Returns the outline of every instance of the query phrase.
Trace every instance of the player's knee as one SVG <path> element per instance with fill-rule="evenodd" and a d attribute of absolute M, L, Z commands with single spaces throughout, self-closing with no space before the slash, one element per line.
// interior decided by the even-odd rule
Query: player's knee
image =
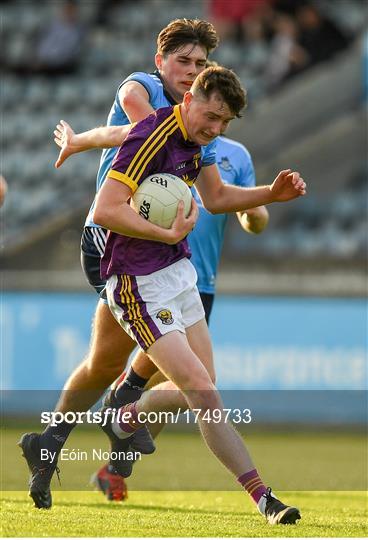
<path fill-rule="evenodd" d="M 216 383 L 216 374 L 214 370 L 209 370 L 209 373 L 210 379 L 213 385 L 217 384 Z"/>
<path fill-rule="evenodd" d="M 106 387 L 113 383 L 121 373 L 121 370 L 113 369 L 112 368 L 108 369 L 101 369 L 100 367 L 92 366 L 94 367 L 89 367 L 88 371 L 88 375 L 89 379 L 95 382 L 100 384 L 101 386 Z"/>
<path fill-rule="evenodd" d="M 221 400 L 216 388 L 212 385 L 209 385 L 206 389 L 196 390 L 191 391 L 187 396 L 188 401 L 190 404 L 191 408 L 199 409 L 201 411 L 212 411 L 216 409 L 221 408 Z"/>
<path fill-rule="evenodd" d="M 204 388 L 208 389 L 213 388 L 216 382 L 216 375 L 214 370 L 208 370 L 205 376 L 204 376 L 200 378 L 196 378 L 194 382 L 195 388 Z"/>
<path fill-rule="evenodd" d="M 198 403 L 201 401 L 209 401 L 205 396 L 210 396 L 217 391 L 211 379 L 210 375 L 206 373 L 204 376 L 200 377 L 192 378 L 187 386 L 188 390 L 185 392 L 191 401 Z"/>
<path fill-rule="evenodd" d="M 194 383 L 196 388 L 199 389 L 201 388 L 206 390 L 207 391 L 211 391 L 216 390 L 215 385 L 216 377 L 215 370 L 211 368 L 209 369 L 207 368 L 205 372 L 203 370 L 199 376 L 198 373 L 196 377 L 195 378 L 195 383 Z"/>
<path fill-rule="evenodd" d="M 94 379 L 103 381 L 108 384 L 112 383 L 122 372 L 126 365 L 126 361 L 119 355 L 107 355 L 101 354 L 97 355 L 95 354 L 86 359 L 86 366 L 89 377 Z"/>

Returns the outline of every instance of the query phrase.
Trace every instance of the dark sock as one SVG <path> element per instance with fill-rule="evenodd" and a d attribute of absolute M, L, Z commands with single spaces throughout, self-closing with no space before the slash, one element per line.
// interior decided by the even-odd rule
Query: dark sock
<path fill-rule="evenodd" d="M 118 387 L 115 391 L 115 397 L 119 406 L 120 406 L 137 401 L 140 397 L 148 380 L 143 378 L 136 374 L 131 366 L 124 380 Z"/>
<path fill-rule="evenodd" d="M 51 452 L 56 452 L 58 455 L 64 444 L 66 440 L 76 424 L 63 421 L 59 424 L 55 426 L 48 425 L 44 431 L 40 436 L 40 449 L 44 448 Z"/>

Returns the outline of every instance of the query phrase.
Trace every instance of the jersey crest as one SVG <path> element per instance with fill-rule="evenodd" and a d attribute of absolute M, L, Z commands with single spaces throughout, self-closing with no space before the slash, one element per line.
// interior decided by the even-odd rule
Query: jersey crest
<path fill-rule="evenodd" d="M 156 318 L 160 319 L 162 323 L 166 325 L 170 325 L 173 324 L 174 320 L 172 316 L 172 314 L 170 310 L 166 309 L 161 309 L 156 316 Z"/>
<path fill-rule="evenodd" d="M 233 170 L 233 166 L 232 166 L 228 157 L 222 157 L 220 162 L 218 162 L 219 167 L 224 170 L 226 171 L 230 171 Z"/>

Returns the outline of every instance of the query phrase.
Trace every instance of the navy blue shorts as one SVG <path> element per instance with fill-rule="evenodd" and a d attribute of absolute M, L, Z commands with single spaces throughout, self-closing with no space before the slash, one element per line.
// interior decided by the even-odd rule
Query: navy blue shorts
<path fill-rule="evenodd" d="M 102 300 L 107 303 L 105 288 L 106 282 L 100 277 L 100 261 L 103 254 L 106 242 L 107 232 L 105 229 L 97 227 L 85 227 L 81 239 L 81 263 L 83 271 L 88 282 L 95 290 Z M 214 294 L 204 293 L 200 292 L 200 295 L 205 312 L 205 317 L 208 325 L 214 301 Z"/>
<path fill-rule="evenodd" d="M 208 325 L 209 323 L 210 317 L 213 305 L 215 295 L 214 294 L 204 293 L 200 292 L 200 295 L 202 303 L 204 308 L 206 321 Z"/>
<path fill-rule="evenodd" d="M 100 262 L 105 248 L 107 231 L 105 229 L 93 227 L 85 227 L 81 239 L 81 265 L 86 278 L 88 282 L 95 290 L 100 297 L 107 303 L 106 296 L 104 292 L 106 282 L 100 277 Z"/>

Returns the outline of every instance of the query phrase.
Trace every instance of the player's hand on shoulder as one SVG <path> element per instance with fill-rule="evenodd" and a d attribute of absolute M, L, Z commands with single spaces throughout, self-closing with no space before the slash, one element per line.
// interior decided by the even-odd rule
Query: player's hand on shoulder
<path fill-rule="evenodd" d="M 293 171 L 290 169 L 282 170 L 271 185 L 270 188 L 274 202 L 282 202 L 290 200 L 306 194 L 306 184 L 301 176 L 299 172 Z"/>
<path fill-rule="evenodd" d="M 187 236 L 193 229 L 198 218 L 199 213 L 198 206 L 193 197 L 191 203 L 191 209 L 189 215 L 185 218 L 184 202 L 180 201 L 178 205 L 178 209 L 176 217 L 169 232 L 170 236 L 167 242 L 169 244 L 175 244 Z"/>

